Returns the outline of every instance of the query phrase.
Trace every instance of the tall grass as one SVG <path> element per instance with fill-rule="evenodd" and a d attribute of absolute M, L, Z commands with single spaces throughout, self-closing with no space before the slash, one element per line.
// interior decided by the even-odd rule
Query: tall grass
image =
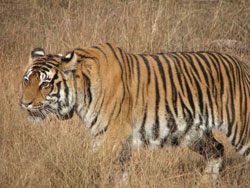
<path fill-rule="evenodd" d="M 68 121 L 58 121 L 53 117 L 39 124 L 32 124 L 26 121 L 26 113 L 20 109 L 19 104 L 22 76 L 27 63 L 30 52 L 34 47 L 42 47 L 49 53 L 65 52 L 74 48 L 94 45 L 104 42 L 112 42 L 130 52 L 151 53 L 157 52 L 178 51 L 216 50 L 234 55 L 248 64 L 250 60 L 250 2 L 246 0 L 237 1 L 223 0 L 189 0 L 168 1 L 160 0 L 109 0 L 105 1 L 97 0 L 12 0 L 14 1 L 0 0 L 0 98 L 0 187 L 110 187 L 114 186 L 133 187 L 194 187 L 201 176 L 201 170 L 204 164 L 203 159 L 198 155 L 184 148 L 161 149 L 148 150 L 142 149 L 134 151 L 130 165 L 130 175 L 129 182 L 125 185 L 118 181 L 110 182 L 109 176 L 113 163 L 105 163 L 91 152 L 91 138 L 87 130 L 77 116 Z M 226 147 L 225 167 L 216 185 L 207 185 L 207 187 L 240 187 L 244 188 L 250 186 L 250 165 L 233 152 L 226 139 L 217 133 Z"/>

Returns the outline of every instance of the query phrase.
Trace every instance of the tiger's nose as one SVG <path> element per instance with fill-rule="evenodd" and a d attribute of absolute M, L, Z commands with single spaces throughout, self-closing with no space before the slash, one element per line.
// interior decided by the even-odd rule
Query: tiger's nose
<path fill-rule="evenodd" d="M 24 108 L 26 108 L 31 107 L 29 106 L 33 103 L 31 102 L 20 101 L 20 105 Z"/>

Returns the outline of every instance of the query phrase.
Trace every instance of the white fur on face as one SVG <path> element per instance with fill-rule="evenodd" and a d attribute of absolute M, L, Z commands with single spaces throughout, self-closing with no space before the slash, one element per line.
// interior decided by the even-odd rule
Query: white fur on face
<path fill-rule="evenodd" d="M 30 68 L 25 75 L 24 78 L 25 80 L 26 78 L 28 81 L 30 76 L 33 72 L 32 68 Z"/>

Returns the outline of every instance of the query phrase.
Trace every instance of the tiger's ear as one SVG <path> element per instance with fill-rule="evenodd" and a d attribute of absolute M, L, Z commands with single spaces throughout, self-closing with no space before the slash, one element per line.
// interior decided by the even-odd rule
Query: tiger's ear
<path fill-rule="evenodd" d="M 44 49 L 40 48 L 34 48 L 36 49 L 32 50 L 29 60 L 29 64 L 31 64 L 32 63 L 34 58 L 45 56 L 45 52 Z"/>
<path fill-rule="evenodd" d="M 40 48 L 35 48 L 31 53 L 31 57 L 33 58 L 38 57 L 45 56 L 45 52 L 44 49 Z"/>
<path fill-rule="evenodd" d="M 62 61 L 59 67 L 63 72 L 65 72 L 72 71 L 77 69 L 77 65 L 78 59 L 77 54 L 73 51 L 67 54 L 67 55 L 62 57 Z"/>

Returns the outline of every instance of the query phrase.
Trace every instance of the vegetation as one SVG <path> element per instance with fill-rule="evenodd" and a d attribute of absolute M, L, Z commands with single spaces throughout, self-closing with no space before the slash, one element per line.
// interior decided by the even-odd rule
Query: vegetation
<path fill-rule="evenodd" d="M 52 116 L 42 123 L 36 124 L 29 123 L 26 119 L 26 114 L 19 106 L 22 78 L 31 50 L 36 47 L 43 47 L 48 53 L 63 53 L 78 47 L 90 46 L 105 42 L 112 42 L 129 52 L 138 53 L 148 53 L 174 51 L 187 51 L 208 50 L 225 52 L 235 56 L 246 63 L 250 64 L 250 0 L 244 0 L 141 0 L 57 0 L 0 0 L 0 89 L 0 187 L 141 187 L 195 187 L 199 180 L 204 163 L 201 157 L 185 148 L 157 149 L 142 149 L 134 151 L 130 164 L 130 174 L 129 181 L 125 184 L 116 180 L 111 182 L 109 177 L 113 163 L 105 163 L 91 152 L 91 137 L 78 116 L 66 121 L 60 121 Z M 217 137 L 226 145 L 225 167 L 220 176 L 216 185 L 205 185 L 209 187 L 250 187 L 250 165 L 235 153 L 225 138 L 221 133 L 216 132 Z"/>

